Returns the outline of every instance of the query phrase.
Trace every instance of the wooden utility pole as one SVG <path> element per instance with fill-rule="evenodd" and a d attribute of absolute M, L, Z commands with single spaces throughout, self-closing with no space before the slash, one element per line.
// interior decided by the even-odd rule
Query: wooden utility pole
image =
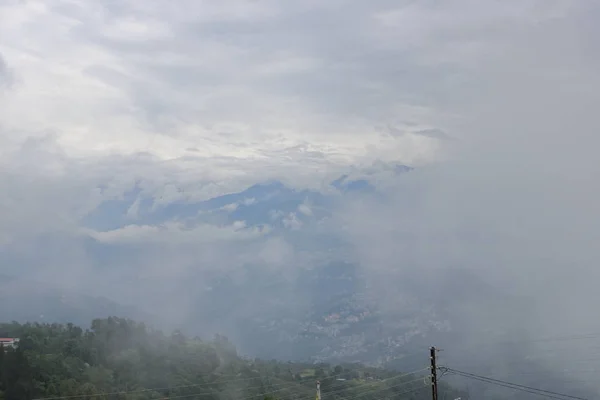
<path fill-rule="evenodd" d="M 436 354 L 436 349 L 433 345 L 430 349 L 431 370 L 431 374 L 432 396 L 432 400 L 437 400 L 438 398 L 437 377 Z"/>

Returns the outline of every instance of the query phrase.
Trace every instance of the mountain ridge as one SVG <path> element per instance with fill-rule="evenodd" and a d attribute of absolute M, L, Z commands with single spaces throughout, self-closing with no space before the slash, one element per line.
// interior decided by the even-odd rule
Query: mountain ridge
<path fill-rule="evenodd" d="M 82 218 L 82 225 L 88 228 L 103 231 L 115 230 L 131 224 L 152 225 L 160 225 L 172 220 L 181 221 L 196 220 L 211 224 L 231 224 L 237 221 L 245 221 L 248 227 L 270 224 L 280 228 L 294 226 L 294 219 L 305 220 L 310 212 L 308 205 L 322 211 L 327 215 L 327 208 L 333 205 L 334 197 L 321 191 L 305 189 L 298 190 L 285 184 L 279 180 L 269 180 L 249 186 L 242 191 L 225 194 L 200 201 L 175 201 L 159 206 L 155 199 L 145 194 L 138 185 L 125 192 L 122 199 L 109 199 L 102 202 L 93 210 Z M 340 195 L 357 194 L 374 194 L 378 192 L 376 184 L 368 179 L 377 176 L 377 171 L 392 171 L 395 176 L 410 172 L 414 168 L 399 164 L 380 166 L 375 170 L 362 171 L 354 179 L 349 172 L 330 182 L 328 186 Z"/>

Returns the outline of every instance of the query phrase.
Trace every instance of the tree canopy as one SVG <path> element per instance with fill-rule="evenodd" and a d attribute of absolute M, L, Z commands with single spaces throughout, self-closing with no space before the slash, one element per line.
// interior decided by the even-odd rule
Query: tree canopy
<path fill-rule="evenodd" d="M 86 330 L 72 324 L 0 324 L 0 337 L 17 337 L 21 339 L 16 349 L 0 347 L 0 400 L 18 400 L 39 399 L 136 400 L 172 398 L 210 400 L 284 400 L 315 399 L 316 391 L 315 380 L 320 380 L 323 400 L 336 399 L 368 400 L 385 398 L 394 399 L 428 399 L 430 395 L 426 381 L 421 375 L 402 374 L 398 372 L 371 368 L 356 364 L 335 366 L 259 360 L 240 357 L 227 337 L 217 336 L 211 342 L 188 337 L 177 331 L 169 335 L 147 327 L 142 323 L 120 318 L 111 317 L 93 320 L 90 328 Z M 460 397 L 460 393 L 449 388 L 449 398 Z"/>

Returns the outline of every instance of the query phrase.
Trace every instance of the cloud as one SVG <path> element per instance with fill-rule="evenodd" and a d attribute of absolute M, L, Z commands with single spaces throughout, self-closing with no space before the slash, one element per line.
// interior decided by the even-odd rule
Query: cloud
<path fill-rule="evenodd" d="M 231 226 L 217 227 L 212 225 L 198 226 L 190 229 L 180 224 L 169 223 L 164 226 L 149 226 L 131 225 L 115 230 L 103 232 L 87 231 L 87 234 L 101 243 L 114 243 L 118 244 L 137 243 L 148 245 L 152 243 L 161 243 L 172 242 L 179 245 L 188 244 L 198 245 L 203 242 L 213 243 L 219 241 L 227 241 L 233 245 L 235 241 L 239 240 L 250 239 L 263 235 L 267 229 L 261 228 L 243 229 L 247 227 L 244 221 L 235 221 Z"/>
<path fill-rule="evenodd" d="M 204 157 L 233 156 L 247 163 L 266 156 L 285 164 L 289 158 L 284 149 L 312 148 L 301 157 L 329 160 L 336 163 L 371 157 L 375 150 L 379 158 L 392 157 L 386 150 L 395 149 L 394 157 L 414 161 L 413 147 L 423 145 L 418 141 L 393 140 L 382 146 L 380 137 L 371 127 L 376 123 L 414 106 L 410 102 L 383 92 L 376 67 L 395 60 L 377 60 L 389 52 L 371 47 L 376 43 L 368 34 L 377 26 L 369 17 L 389 5 L 384 2 L 369 9 L 356 3 L 344 8 L 344 18 L 339 20 L 341 3 L 282 6 L 273 2 L 237 2 L 217 7 L 207 2 L 186 2 L 184 8 L 166 7 L 160 2 L 127 1 L 117 8 L 106 1 L 88 5 L 82 2 L 30 2 L 25 7 L 14 2 L 3 5 L 4 22 L 2 36 L 7 43 L 14 43 L 6 52 L 22 75 L 23 85 L 2 116 L 8 128 L 55 130 L 60 143 L 70 155 L 111 154 L 128 154 L 147 151 L 165 160 L 180 157 L 193 147 Z M 419 115 L 406 115 L 411 118 L 436 119 L 436 111 L 420 105 Z M 366 29 L 364 37 L 355 30 L 356 25 Z M 327 20 L 339 19 L 333 30 Z M 61 45 L 51 52 L 50 47 Z"/>
<path fill-rule="evenodd" d="M 298 207 L 298 211 L 307 216 L 312 216 L 313 214 L 312 209 L 311 209 L 309 204 L 303 203 Z"/>
<path fill-rule="evenodd" d="M 487 43 L 486 57 L 472 64 L 472 76 L 466 81 L 464 90 L 453 91 L 450 110 L 465 117 L 451 131 L 460 133 L 460 142 L 454 142 L 446 160 L 412 172 L 394 188 L 395 195 L 387 201 L 357 202 L 337 214 L 339 224 L 345 226 L 355 258 L 360 259 L 378 299 L 392 311 L 401 307 L 394 300 L 402 298 L 413 285 L 422 295 L 440 299 L 447 304 L 464 304 L 455 310 L 464 328 L 465 354 L 455 349 L 446 359 L 458 362 L 475 343 L 490 343 L 486 357 L 495 356 L 495 372 L 503 373 L 502 347 L 493 346 L 493 336 L 505 331 L 512 340 L 598 331 L 599 325 L 582 314 L 580 304 L 599 302 L 596 289 L 598 249 L 594 244 L 599 239 L 596 227 L 599 214 L 595 203 L 600 195 L 595 179 L 600 173 L 595 153 L 600 142 L 593 110 L 597 101 L 600 86 L 593 70 L 600 60 L 586 22 L 600 11 L 592 2 L 583 2 L 556 13 L 529 13 L 527 18 L 540 17 L 535 23 L 524 19 L 512 28 L 496 28 L 492 36 L 480 35 L 477 39 Z M 528 343 L 523 349 L 524 354 L 535 352 L 546 365 L 573 365 L 583 346 L 573 343 L 555 352 L 557 359 L 549 360 L 549 346 Z M 477 284 L 451 281 L 466 272 L 480 280 Z M 521 3 L 542 7 L 541 3 Z"/>
<path fill-rule="evenodd" d="M 408 123 L 404 122 L 402 127 L 397 127 L 389 125 L 384 130 L 380 127 L 375 128 L 379 131 L 386 131 L 391 136 L 396 138 L 406 136 L 404 135 L 410 134 L 424 137 L 433 139 L 444 140 L 451 140 L 452 138 L 447 133 L 440 129 L 436 128 L 425 128 L 415 129 L 415 123 Z"/>
<path fill-rule="evenodd" d="M 283 222 L 284 226 L 292 229 L 297 230 L 301 228 L 303 224 L 298 218 L 296 214 L 297 213 L 291 213 L 283 218 Z"/>

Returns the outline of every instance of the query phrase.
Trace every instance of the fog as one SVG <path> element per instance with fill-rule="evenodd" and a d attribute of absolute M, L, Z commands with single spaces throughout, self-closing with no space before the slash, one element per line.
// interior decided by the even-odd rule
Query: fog
<path fill-rule="evenodd" d="M 592 110 L 598 102 L 598 82 L 589 66 L 598 64 L 598 49 L 583 37 L 583 30 L 573 21 L 563 21 L 514 34 L 513 46 L 499 56 L 486 59 L 469 83 L 473 87 L 472 98 L 455 98 L 452 108 L 468 118 L 460 123 L 461 143 L 453 145 L 450 159 L 416 171 L 394 190 L 394 196 L 383 205 L 369 203 L 353 205 L 345 216 L 358 258 L 367 269 L 377 265 L 376 286 L 382 302 L 388 302 L 398 292 L 397 283 L 389 278 L 390 271 L 400 280 L 421 274 L 419 283 L 434 288 L 443 288 L 444 301 L 451 304 L 466 298 L 469 304 L 460 309 L 463 320 L 464 340 L 477 362 L 457 361 L 472 371 L 481 371 L 482 365 L 494 365 L 496 374 L 513 373 L 510 379 L 527 379 L 516 373 L 515 359 L 532 356 L 544 366 L 589 384 L 589 375 L 594 369 L 595 342 L 591 339 L 536 343 L 536 339 L 566 336 L 600 331 L 599 321 L 589 313 L 598 302 L 598 226 L 600 211 L 598 204 L 600 167 L 595 154 L 599 144 L 598 122 Z M 468 270 L 481 279 L 483 289 L 448 280 L 448 271 Z M 513 353 L 498 341 L 526 341 Z M 450 362 L 467 356 L 449 348 L 443 356 Z"/>
<path fill-rule="evenodd" d="M 235 2 L 221 8 L 204 6 L 187 15 L 176 8 L 166 13 L 157 2 L 129 2 L 121 9 L 99 6 L 110 21 L 141 14 L 147 30 L 113 26 L 86 15 L 84 6 L 2 5 L 13 24 L 2 24 L 0 46 L 0 273 L 12 277 L 4 283 L 2 299 L 15 316 L 28 294 L 44 292 L 32 280 L 68 293 L 96 295 L 139 310 L 131 313 L 170 329 L 182 327 L 207 336 L 223 331 L 241 343 L 237 326 L 244 317 L 308 319 L 314 294 L 298 283 L 310 272 L 329 262 L 344 260 L 357 265 L 364 294 L 391 320 L 401 313 L 437 306 L 440 318 L 452 317 L 453 337 L 445 342 L 442 360 L 470 372 L 491 366 L 490 374 L 518 380 L 510 364 L 529 356 L 543 377 L 577 377 L 592 387 L 596 337 L 573 339 L 577 336 L 600 332 L 600 322 L 592 313 L 599 301 L 598 278 L 600 207 L 599 121 L 600 78 L 599 8 L 595 2 L 456 2 L 449 5 L 342 2 L 284 7 L 273 2 Z M 312 216 L 320 207 L 309 203 L 285 220 L 286 229 L 278 230 L 270 219 L 259 226 L 246 221 L 211 223 L 197 210 L 185 218 L 174 212 L 158 222 L 140 215 L 140 204 L 150 198 L 157 214 L 173 204 L 192 204 L 276 178 L 292 187 L 329 193 L 331 180 L 350 172 L 367 176 L 381 191 L 376 195 L 334 196 L 335 200 L 323 222 L 304 223 L 296 216 Z M 127 218 L 109 230 L 84 224 L 87 215 L 109 201 L 127 199 L 134 188 L 140 189 L 128 207 Z M 364 172 L 385 163 L 409 164 L 416 169 L 399 177 Z M 17 37 L 42 14 L 48 19 L 28 36 L 36 52 Z M 230 289 L 214 297 L 213 282 L 226 275 Z M 50 31 L 63 50 L 47 53 Z M 121 211 L 101 213 L 104 222 Z M 160 14 L 168 23 L 166 29 L 154 18 Z M 507 350 L 506 341 L 523 343 Z M 587 351 L 589 362 L 578 361 Z M 53 78 L 63 91 L 54 91 Z"/>

